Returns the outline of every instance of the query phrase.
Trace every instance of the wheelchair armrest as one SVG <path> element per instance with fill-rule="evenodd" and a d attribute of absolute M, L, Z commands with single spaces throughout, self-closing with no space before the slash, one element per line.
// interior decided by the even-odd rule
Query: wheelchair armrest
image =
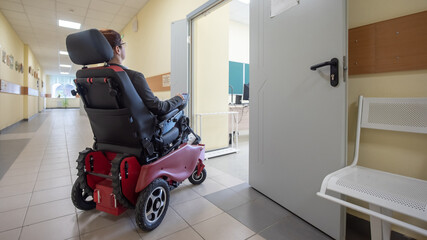
<path fill-rule="evenodd" d="M 179 109 L 175 109 L 171 111 L 165 114 L 165 115 L 159 116 L 156 118 L 160 121 L 158 122 L 161 122 L 168 119 L 172 118 L 173 116 L 179 112 Z"/>

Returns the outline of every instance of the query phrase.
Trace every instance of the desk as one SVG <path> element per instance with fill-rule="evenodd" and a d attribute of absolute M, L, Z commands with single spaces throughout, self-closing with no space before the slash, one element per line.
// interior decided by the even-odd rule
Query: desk
<path fill-rule="evenodd" d="M 238 126 L 238 130 L 239 132 L 244 131 L 249 131 L 249 105 L 245 104 L 238 104 L 234 105 L 229 105 L 229 111 L 232 112 L 238 112 L 238 120 L 237 118 Z M 231 131 L 231 119 L 229 119 L 229 128 Z"/>

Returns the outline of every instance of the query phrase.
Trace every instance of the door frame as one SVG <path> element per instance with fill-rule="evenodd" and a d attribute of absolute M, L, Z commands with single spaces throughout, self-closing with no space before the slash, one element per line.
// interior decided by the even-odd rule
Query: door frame
<path fill-rule="evenodd" d="M 188 104 L 188 113 L 192 127 L 194 128 L 195 120 L 194 116 L 195 110 L 194 111 L 195 106 L 194 93 L 195 92 L 194 85 L 195 85 L 194 80 L 195 79 L 193 71 L 194 67 L 193 68 L 194 62 L 194 52 L 193 50 L 194 46 L 193 42 L 194 30 L 194 20 L 200 16 L 207 13 L 212 10 L 218 7 L 231 1 L 232 0 L 210 0 L 193 11 L 189 13 L 186 17 L 187 23 L 187 62 L 187 71 L 188 89 L 190 96 L 190 100 Z"/>

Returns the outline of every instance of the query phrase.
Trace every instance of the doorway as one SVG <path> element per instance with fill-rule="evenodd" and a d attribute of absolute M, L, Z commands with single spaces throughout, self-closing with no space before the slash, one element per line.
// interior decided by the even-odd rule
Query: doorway
<path fill-rule="evenodd" d="M 234 0 L 232 1 L 211 1 L 195 11 L 188 16 L 190 28 L 189 34 L 191 39 L 190 53 L 190 93 L 192 97 L 191 113 L 196 132 L 202 136 L 202 143 L 206 144 L 208 162 L 218 169 L 233 175 L 246 182 L 248 181 L 249 131 L 249 25 L 249 1 Z"/>

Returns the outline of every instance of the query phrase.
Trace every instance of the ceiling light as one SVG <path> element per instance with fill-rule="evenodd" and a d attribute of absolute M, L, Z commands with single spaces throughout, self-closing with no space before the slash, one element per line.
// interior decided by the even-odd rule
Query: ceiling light
<path fill-rule="evenodd" d="M 59 54 L 64 55 L 68 55 L 68 52 L 66 51 L 59 51 Z"/>
<path fill-rule="evenodd" d="M 250 2 L 250 0 L 238 0 L 241 2 L 245 4 L 249 4 Z"/>
<path fill-rule="evenodd" d="M 76 29 L 80 29 L 81 25 L 80 23 L 72 22 L 71 21 L 59 20 L 58 23 L 59 26 L 69 28 Z"/>
<path fill-rule="evenodd" d="M 68 72 L 60 72 L 60 74 L 67 75 L 70 73 Z"/>
<path fill-rule="evenodd" d="M 58 65 L 61 67 L 70 67 L 71 69 L 71 65 L 63 64 Z"/>

